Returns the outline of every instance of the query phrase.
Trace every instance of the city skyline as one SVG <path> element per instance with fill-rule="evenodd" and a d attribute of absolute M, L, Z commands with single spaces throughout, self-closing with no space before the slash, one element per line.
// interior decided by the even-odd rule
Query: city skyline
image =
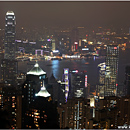
<path fill-rule="evenodd" d="M 48 14 L 44 15 L 42 9 L 39 17 L 38 10 L 44 6 L 39 4 L 39 9 L 36 9 L 37 5 L 32 5 L 36 2 L 25 2 L 28 6 L 28 8 L 22 8 L 21 14 L 18 10 L 12 9 L 8 10 L 4 18 L 5 27 L 0 32 L 0 43 L 1 41 L 0 49 L 1 65 L 0 72 L 1 70 L 0 85 L 0 106 L 1 108 L 0 113 L 5 112 L 0 118 L 1 123 L 0 128 L 25 129 L 31 128 L 32 129 L 79 129 L 111 129 L 123 127 L 130 128 L 130 103 L 129 78 L 130 58 L 128 58 L 130 54 L 130 28 L 128 23 L 126 27 L 127 31 L 123 28 L 117 29 L 112 28 L 113 25 L 115 28 L 123 23 L 125 26 L 125 22 L 121 21 L 115 26 L 116 23 L 112 17 L 116 14 L 119 10 L 115 11 L 114 15 L 111 17 L 107 16 L 109 19 L 100 19 L 103 15 L 101 7 L 100 11 L 92 15 L 88 12 L 89 16 L 93 16 L 99 20 L 91 22 L 89 29 L 82 26 L 83 22 L 85 26 L 94 18 L 91 17 L 87 24 L 82 12 L 86 8 L 82 9 L 81 12 L 75 12 L 81 10 L 80 6 L 86 7 L 85 3 L 92 3 L 90 2 L 83 2 L 85 5 L 81 5 L 82 2 L 74 2 L 76 9 L 71 9 L 70 14 L 66 12 L 67 6 L 72 7 L 73 2 L 57 2 L 53 6 L 51 1 L 50 8 L 44 8 L 47 11 L 53 12 L 50 19 L 54 19 L 49 21 Z M 111 26 L 110 29 L 103 27 L 107 22 L 103 24 L 104 20 L 107 21 L 113 20 L 113 24 L 108 22 Z M 53 9 L 60 3 L 65 4 L 64 9 L 59 6 L 57 10 Z M 67 19 L 71 26 L 73 21 L 77 21 L 71 27 L 67 28 Z M 97 29 L 92 30 L 92 25 L 96 23 Z M 127 7 L 124 12 L 122 7 L 121 13 L 126 13 Z M 97 5 L 102 2 L 91 2 Z M 110 3 L 106 10 L 107 11 L 111 11 L 109 10 Z M 15 7 L 18 3 L 13 2 Z M 64 15 L 57 19 L 60 14 Z M 69 18 L 69 16 L 78 16 L 76 17 Z M 49 27 L 51 22 L 55 23 Z M 43 2 L 47 6 L 48 2 Z M 114 18 L 118 20 L 120 18 L 116 17 Z M 103 26 L 97 26 L 99 23 Z M 126 16 L 122 15 L 121 19 Z M 79 26 L 75 26 L 79 22 Z M 31 7 L 36 10 L 31 10 Z M 59 12 L 59 7 L 62 10 Z M 17 24 L 17 30 L 16 27 L 15 21 Z M 66 11 L 65 15 L 62 14 Z M 113 6 L 112 8 L 116 10 Z"/>
<path fill-rule="evenodd" d="M 126 27 L 125 26 L 129 27 L 130 25 L 129 23 L 130 19 L 127 14 L 130 12 L 129 6 L 130 2 L 122 2 L 124 1 L 117 2 L 113 2 L 109 1 L 105 2 L 105 1 L 96 2 L 92 1 L 93 2 L 87 1 L 81 1 L 83 2 L 77 1 L 70 1 L 72 2 L 64 1 L 65 2 L 59 1 L 55 2 L 51 1 L 52 2 L 41 1 L 35 2 L 37 1 L 32 1 L 28 2 L 24 1 L 21 2 L 17 1 L 16 2 L 12 1 L 11 2 L 1 1 L 0 4 L 1 13 L 0 28 L 4 28 L 4 17 L 7 11 L 11 10 L 14 11 L 17 21 L 17 23 L 16 23 L 18 27 L 22 27 L 22 26 L 30 28 L 34 27 L 53 26 L 75 26 L 87 26 L 91 28 L 91 27 L 96 26 L 111 26 L 111 25 L 115 27 L 122 26 Z"/>

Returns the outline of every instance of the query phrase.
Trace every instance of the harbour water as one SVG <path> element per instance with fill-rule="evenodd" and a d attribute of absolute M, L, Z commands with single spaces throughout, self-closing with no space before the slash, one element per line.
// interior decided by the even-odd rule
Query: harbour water
<path fill-rule="evenodd" d="M 105 58 L 104 57 L 100 57 L 98 58 L 94 58 L 78 60 L 65 60 L 65 59 L 60 61 L 58 60 L 42 61 L 38 61 L 39 64 L 42 69 L 46 72 L 48 77 L 50 77 L 52 73 L 53 73 L 56 79 L 61 80 L 62 80 L 63 70 L 65 68 L 69 68 L 69 70 L 78 70 L 79 72 L 83 71 L 87 71 L 86 72 L 88 76 L 88 81 L 91 85 L 95 85 L 98 84 L 98 74 L 99 76 L 98 70 L 99 70 L 97 66 L 98 66 L 99 63 L 105 62 Z M 130 65 L 130 57 L 129 59 L 130 53 L 130 49 L 126 49 L 125 51 L 120 50 L 118 70 L 118 84 L 123 84 L 125 77 L 125 67 L 128 65 Z M 23 61 L 18 63 L 18 71 L 21 72 L 25 72 L 25 73 L 31 69 L 34 66 L 35 62 L 33 62 Z"/>
<path fill-rule="evenodd" d="M 53 76 L 54 75 L 56 79 L 61 80 L 62 80 L 63 70 L 65 68 L 69 68 L 69 70 L 78 70 L 79 72 L 83 71 L 87 71 L 86 72 L 88 76 L 88 82 L 89 82 L 94 85 L 98 83 L 98 70 L 97 65 L 100 63 L 105 61 L 105 59 L 103 58 L 90 58 L 92 59 L 88 59 L 84 60 L 85 59 L 79 60 L 69 60 L 65 59 L 61 61 L 57 60 L 43 61 L 38 61 L 40 67 L 46 72 L 48 77 L 50 77 L 53 72 Z M 33 60 L 33 62 L 23 61 L 21 62 L 19 62 L 18 66 L 19 66 L 18 68 L 19 72 L 25 72 L 25 73 L 31 69 L 35 63 Z"/>

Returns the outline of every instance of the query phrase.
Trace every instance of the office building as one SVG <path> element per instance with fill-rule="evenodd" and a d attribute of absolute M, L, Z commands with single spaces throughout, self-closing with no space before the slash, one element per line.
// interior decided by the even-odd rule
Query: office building
<path fill-rule="evenodd" d="M 22 128 L 29 128 L 34 129 L 45 128 L 49 128 L 51 129 L 56 127 L 57 129 L 58 127 L 58 117 L 56 109 L 56 105 L 53 103 L 51 95 L 48 90 L 47 92 L 46 86 L 48 86 L 48 79 L 46 73 L 40 68 L 38 63 L 36 63 L 32 69 L 28 72 L 27 73 L 26 80 L 22 88 Z"/>
<path fill-rule="evenodd" d="M 69 69 L 68 68 L 64 68 L 63 80 L 65 83 L 65 95 L 66 103 L 69 95 L 70 88 L 69 85 Z"/>
<path fill-rule="evenodd" d="M 98 106 L 96 108 L 94 121 L 96 122 L 96 128 L 101 129 L 111 129 L 124 128 L 122 127 L 126 128 L 129 128 L 130 124 L 130 110 L 129 112 L 130 106 L 130 96 L 119 97 L 113 96 L 107 96 L 109 97 L 104 97 L 104 99 L 100 99 L 98 103 Z"/>
<path fill-rule="evenodd" d="M 15 33 L 16 35 L 15 30 L 15 24 L 16 26 L 15 16 L 13 11 L 9 11 L 6 13 L 5 20 L 5 35 L 4 48 L 5 52 L 4 55 L 4 59 L 2 59 L 1 68 L 2 66 L 2 80 L 7 86 L 11 86 L 11 85 L 15 86 L 17 83 L 17 71 L 18 67 L 17 63 L 18 64 L 16 60 L 15 59 Z"/>
<path fill-rule="evenodd" d="M 56 106 L 52 101 L 50 97 L 51 96 L 46 97 L 42 96 L 36 96 L 34 101 L 26 111 L 24 116 L 24 120 L 22 127 L 24 129 L 29 129 L 27 128 L 36 129 L 57 129 L 59 128 L 58 123 L 58 115 L 57 111 Z"/>
<path fill-rule="evenodd" d="M 77 51 L 79 44 L 79 30 L 77 29 L 73 29 L 71 33 L 71 51 Z"/>
<path fill-rule="evenodd" d="M 55 47 L 56 49 L 55 44 L 55 39 L 52 39 L 52 51 L 56 50 Z"/>
<path fill-rule="evenodd" d="M 4 48 L 5 50 L 4 59 L 13 59 L 11 60 L 15 59 L 15 33 L 16 35 L 15 30 L 15 24 L 16 26 L 15 16 L 13 11 L 8 11 L 6 14 L 5 21 L 6 19 L 5 24 L 5 37 Z"/>
<path fill-rule="evenodd" d="M 9 86 L 5 86 L 4 84 L 0 84 L 0 106 L 2 110 L 6 110 L 8 114 L 8 119 L 10 126 L 11 129 L 21 129 L 21 124 L 22 120 L 21 122 L 22 117 L 21 116 L 22 104 L 21 95 L 21 91 L 15 87 Z"/>
<path fill-rule="evenodd" d="M 48 86 L 46 87 L 48 91 L 49 92 L 50 92 L 53 102 L 57 102 L 57 105 L 64 104 L 65 102 L 65 90 L 64 92 L 65 88 L 65 83 L 64 85 L 61 81 L 57 81 L 54 76 L 53 73 L 49 79 L 48 77 Z"/>
<path fill-rule="evenodd" d="M 38 63 L 36 62 L 33 68 L 28 72 L 27 73 L 25 82 L 22 88 L 22 95 L 24 95 L 23 101 L 24 99 L 25 101 L 27 106 L 29 106 L 31 103 L 32 102 L 34 101 L 35 95 L 35 94 L 39 94 L 38 93 L 44 85 L 45 87 L 48 81 L 46 74 L 46 72 L 45 72 L 40 68 Z"/>
<path fill-rule="evenodd" d="M 65 128 L 67 127 L 71 129 L 78 129 L 89 128 L 89 124 L 88 120 L 90 119 L 90 101 L 88 100 L 87 99 L 74 97 L 75 98 L 69 99 L 68 99 L 67 103 L 62 105 L 58 107 L 59 118 L 60 124 L 60 128 Z"/>
<path fill-rule="evenodd" d="M 119 52 L 119 46 L 115 45 L 108 45 L 107 48 L 106 64 L 105 80 L 104 96 L 115 96 L 117 93 L 117 78 L 118 68 Z"/>
<path fill-rule="evenodd" d="M 71 82 L 70 87 L 71 85 L 69 93 L 69 98 L 76 97 L 84 97 L 88 96 L 86 92 L 87 92 L 87 75 L 86 74 L 81 72 L 82 73 L 78 72 L 78 70 L 73 71 L 71 73 L 71 77 L 70 75 L 71 79 L 70 84 Z"/>
<path fill-rule="evenodd" d="M 105 90 L 104 92 L 105 86 L 105 78 L 106 66 L 105 61 L 104 63 L 101 63 L 98 65 L 99 69 L 99 84 L 95 87 L 97 87 L 96 94 L 97 92 L 97 96 L 102 97 L 104 97 Z"/>
<path fill-rule="evenodd" d="M 13 86 L 11 85 L 16 86 L 17 84 L 17 80 L 18 66 L 18 62 L 15 60 L 3 59 L 1 63 L 2 80 L 3 82 L 6 86 Z"/>
<path fill-rule="evenodd" d="M 125 76 L 124 89 L 124 95 L 130 95 L 130 66 L 126 66 L 125 71 Z"/>

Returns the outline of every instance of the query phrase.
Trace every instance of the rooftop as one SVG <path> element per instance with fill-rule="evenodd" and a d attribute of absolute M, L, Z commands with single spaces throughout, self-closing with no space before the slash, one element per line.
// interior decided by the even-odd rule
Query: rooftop
<path fill-rule="evenodd" d="M 38 93 L 39 94 L 34 94 L 37 96 L 46 97 L 50 97 L 51 95 L 46 89 L 44 85 L 44 81 L 43 83 L 43 87 L 41 89 Z"/>
<path fill-rule="evenodd" d="M 35 75 L 39 75 L 46 74 L 46 72 L 45 72 L 40 68 L 38 63 L 36 61 L 36 63 L 32 69 L 28 72 L 27 71 L 27 76 L 28 74 Z"/>
<path fill-rule="evenodd" d="M 9 11 L 5 14 L 8 15 L 14 15 L 14 12 L 13 11 Z"/>

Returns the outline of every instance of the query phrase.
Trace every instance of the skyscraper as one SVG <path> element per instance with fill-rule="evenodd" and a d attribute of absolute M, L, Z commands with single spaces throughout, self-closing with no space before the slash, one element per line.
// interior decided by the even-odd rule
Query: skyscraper
<path fill-rule="evenodd" d="M 5 39 L 4 46 L 5 50 L 4 59 L 15 59 L 15 24 L 16 26 L 15 16 L 13 11 L 9 11 L 6 13 L 5 20 Z"/>
<path fill-rule="evenodd" d="M 71 75 L 71 82 L 70 86 L 71 84 L 69 95 L 70 98 L 75 97 L 86 97 L 87 96 L 85 92 L 85 91 L 87 87 L 87 75 L 86 74 L 81 72 L 82 73 L 78 72 L 78 70 L 77 70 L 73 72 L 72 70 Z"/>
<path fill-rule="evenodd" d="M 34 94 L 38 94 L 38 93 L 45 84 L 45 87 L 48 82 L 48 79 L 46 75 L 46 72 L 45 72 L 40 68 L 38 63 L 36 63 L 32 69 L 28 72 L 27 71 L 26 80 L 23 87 L 22 92 L 24 96 L 25 94 L 24 99 L 27 103 L 27 105 L 28 107 L 30 103 L 31 105 L 31 102 L 33 102 L 36 95 Z"/>
<path fill-rule="evenodd" d="M 1 67 L 2 73 L 2 80 L 7 86 L 16 85 L 17 79 L 17 74 L 18 64 L 16 60 L 15 59 L 15 25 L 16 25 L 14 12 L 13 11 L 9 11 L 6 13 L 5 20 L 5 34 L 4 49 L 5 51 L 4 56 L 4 60 L 3 58 Z"/>
<path fill-rule="evenodd" d="M 72 99 L 68 99 L 67 103 L 62 105 L 58 107 L 59 119 L 60 128 L 64 128 L 69 127 L 71 129 L 81 129 L 85 128 L 83 129 L 89 128 L 88 125 L 89 125 L 90 113 L 90 101 L 91 100 L 80 97 L 73 97 Z"/>
<path fill-rule="evenodd" d="M 118 67 L 119 51 L 119 46 L 117 45 L 108 45 L 107 48 L 106 64 L 105 80 L 104 96 L 116 96 L 117 90 L 117 79 Z"/>
<path fill-rule="evenodd" d="M 98 65 L 99 69 L 99 85 L 98 83 L 97 88 L 96 92 L 97 90 L 97 95 L 100 97 L 104 97 L 104 93 L 105 93 L 104 89 L 105 85 L 105 78 L 106 70 L 106 66 L 105 62 L 103 63 L 101 63 Z"/>
<path fill-rule="evenodd" d="M 21 128 L 21 116 L 20 118 L 21 112 L 21 94 L 17 86 L 17 75 L 18 63 L 15 59 L 15 24 L 15 18 L 14 13 L 13 11 L 9 11 L 6 13 L 5 20 L 5 31 L 4 48 L 5 52 L 4 55 L 4 60 L 3 58 L 1 62 L 1 66 L 2 78 L 3 84 L 2 88 L 0 85 L 0 95 L 2 96 L 1 101 L 3 104 L 3 105 L 1 104 L 2 107 L 0 108 L 5 109 L 7 109 L 7 111 L 9 114 L 9 119 L 11 126 L 11 128 Z"/>
<path fill-rule="evenodd" d="M 52 100 L 51 95 L 47 90 L 46 88 L 48 81 L 48 79 L 46 73 L 40 68 L 38 63 L 36 63 L 32 69 L 28 72 L 27 73 L 26 80 L 22 87 L 22 124 L 22 128 L 42 128 L 54 128 L 55 125 L 58 125 L 58 119 L 56 107 Z"/>
<path fill-rule="evenodd" d="M 69 69 L 68 68 L 64 68 L 64 76 L 63 74 L 64 79 L 63 79 L 65 82 L 65 93 L 66 103 L 67 101 L 67 100 L 69 92 Z"/>
<path fill-rule="evenodd" d="M 73 29 L 71 33 L 71 51 L 77 51 L 79 42 L 79 33 L 78 29 Z"/>

